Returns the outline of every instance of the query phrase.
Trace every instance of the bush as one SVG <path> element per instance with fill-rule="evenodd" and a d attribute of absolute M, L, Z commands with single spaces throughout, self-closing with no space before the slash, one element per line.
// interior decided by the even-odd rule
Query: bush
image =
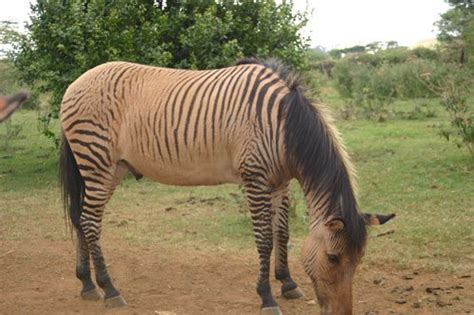
<path fill-rule="evenodd" d="M 474 111 L 473 106 L 474 78 L 470 70 L 462 67 L 457 69 L 445 78 L 443 85 L 439 88 L 442 106 L 450 113 L 450 128 L 442 127 L 440 133 L 448 141 L 452 140 L 459 148 L 464 147 L 468 150 L 474 159 Z"/>
<path fill-rule="evenodd" d="M 186 67 L 196 69 L 217 68 L 223 65 L 228 65 L 243 57 L 243 52 L 236 39 L 227 40 L 227 35 L 234 26 L 233 16 L 229 11 L 223 20 L 216 16 L 216 7 L 211 7 L 203 14 L 197 13 L 195 17 L 195 24 L 188 28 L 187 32 L 181 34 L 180 39 L 184 49 L 189 52 L 189 57 L 187 61 Z"/>
<path fill-rule="evenodd" d="M 354 62 L 354 60 L 344 59 L 336 63 L 333 73 L 337 89 L 342 96 L 348 98 L 356 98 L 357 94 L 364 90 L 368 90 L 380 98 L 384 97 L 401 98 L 411 98 L 432 97 L 437 95 L 427 86 L 426 81 L 431 85 L 439 86 L 443 80 L 448 71 L 447 67 L 437 62 L 426 60 L 410 60 L 404 63 L 398 64 L 391 64 L 385 63 L 376 67 L 365 63 Z M 421 77 L 425 83 L 420 80 Z"/>
<path fill-rule="evenodd" d="M 333 76 L 335 80 L 336 87 L 341 96 L 347 98 L 351 98 L 355 96 L 354 94 L 356 90 L 361 90 L 364 86 L 363 82 L 369 78 L 371 67 L 360 63 L 355 63 L 350 60 L 343 59 L 337 62 L 333 70 Z"/>
<path fill-rule="evenodd" d="M 384 121 L 397 113 L 391 106 L 395 98 L 407 99 L 428 98 L 439 96 L 430 86 L 441 86 L 449 72 L 449 66 L 443 64 L 438 61 L 426 59 L 410 58 L 400 64 L 400 54 L 396 53 L 397 57 L 385 58 L 386 62 L 381 63 L 376 66 L 377 54 L 372 56 L 364 55 L 339 60 L 334 67 L 333 74 L 336 88 L 342 97 L 346 98 L 346 104 L 341 111 L 341 116 L 346 119 L 359 115 L 379 121 Z M 399 116 L 410 118 L 432 115 L 434 112 L 424 111 L 420 106 L 408 114 Z"/>
<path fill-rule="evenodd" d="M 411 49 L 404 47 L 397 47 L 395 48 L 380 50 L 375 53 L 356 53 L 350 54 L 345 58 L 357 63 L 361 63 L 375 67 L 381 66 L 385 64 L 395 65 L 399 64 L 403 64 L 409 61 L 421 60 L 424 61 L 440 61 L 440 54 L 438 51 L 422 47 Z"/>
<path fill-rule="evenodd" d="M 308 70 L 312 71 L 316 71 L 323 74 L 329 78 L 332 78 L 332 71 L 334 67 L 336 62 L 331 58 L 329 54 L 317 48 L 313 49 L 309 49 L 307 54 L 308 66 Z"/>
<path fill-rule="evenodd" d="M 299 35 L 299 31 L 306 23 L 306 15 L 292 12 L 291 4 L 277 4 L 272 1 L 260 2 L 244 1 L 235 3 L 211 1 L 199 2 L 180 2 L 166 1 L 166 6 L 140 0 L 94 1 L 83 2 L 73 1 L 62 2 L 42 0 L 38 0 L 32 8 L 32 21 L 28 26 L 29 33 L 21 39 L 14 54 L 15 65 L 20 71 L 22 78 L 40 92 L 52 92 L 52 101 L 53 117 L 57 112 L 61 98 L 68 85 L 84 72 L 97 65 L 108 61 L 121 60 L 168 67 L 207 69 L 228 66 L 242 56 L 276 57 L 299 70 L 306 67 L 306 56 L 307 40 Z"/>
<path fill-rule="evenodd" d="M 397 111 L 396 114 L 399 117 L 410 120 L 420 120 L 420 119 L 436 117 L 436 113 L 435 111 L 430 104 L 426 99 L 422 99 L 421 101 L 415 101 L 413 108 L 408 111 Z"/>
<path fill-rule="evenodd" d="M 130 0 L 102 1 L 60 1 L 38 0 L 32 7 L 32 21 L 27 27 L 29 32 L 17 45 L 14 57 L 15 65 L 20 71 L 21 77 L 39 93 L 50 93 L 51 119 L 57 118 L 62 97 L 67 87 L 84 72 L 106 61 L 120 60 L 167 67 L 180 68 L 207 69 L 228 66 L 242 56 L 275 57 L 300 70 L 306 68 L 306 57 L 307 39 L 299 35 L 306 22 L 305 13 L 293 13 L 291 2 L 278 4 L 274 1 L 152 1 Z M 48 136 L 52 133 L 48 130 L 44 130 Z"/>
<path fill-rule="evenodd" d="M 437 95 L 424 84 L 420 78 L 432 85 L 438 86 L 443 81 L 449 70 L 447 66 L 438 62 L 426 60 L 419 60 L 412 60 L 403 64 L 395 65 L 391 67 L 391 75 L 396 83 L 396 97 L 403 98 L 414 98 L 433 97 Z"/>
<path fill-rule="evenodd" d="M 412 58 L 415 57 L 419 59 L 436 61 L 440 61 L 441 57 L 440 51 L 424 47 L 418 47 L 411 50 L 411 54 L 410 54 Z"/>
<path fill-rule="evenodd" d="M 381 67 L 377 68 L 366 64 L 356 63 L 350 60 L 341 60 L 336 65 L 334 71 L 336 86 L 339 92 L 346 100 L 346 105 L 341 111 L 342 117 L 346 119 L 362 114 L 365 118 L 372 119 L 379 121 L 384 121 L 391 115 L 393 111 L 390 106 L 393 102 L 395 91 L 391 76 L 387 75 L 385 67 Z"/>
<path fill-rule="evenodd" d="M 24 127 L 20 124 L 14 124 L 11 119 L 7 119 L 2 125 L 6 126 L 5 127 L 5 134 L 0 134 L 0 138 L 3 138 L 2 145 L 2 150 L 7 151 L 11 148 L 11 143 L 13 140 L 21 138 L 21 133 Z"/>

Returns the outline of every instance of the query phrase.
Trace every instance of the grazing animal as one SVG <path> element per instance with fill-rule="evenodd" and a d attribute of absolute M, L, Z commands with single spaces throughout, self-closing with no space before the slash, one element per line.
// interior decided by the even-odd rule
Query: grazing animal
<path fill-rule="evenodd" d="M 2 122 L 8 118 L 27 98 L 28 94 L 24 92 L 20 92 L 12 96 L 0 96 L 0 122 Z"/>
<path fill-rule="evenodd" d="M 97 283 L 105 293 L 105 303 L 109 306 L 127 305 L 111 281 L 99 243 L 105 206 L 122 177 L 130 170 L 137 178 L 145 176 L 162 183 L 174 185 L 215 185 L 225 183 L 237 183 L 243 185 L 251 215 L 260 265 L 256 291 L 262 299 L 261 314 L 282 314 L 272 294 L 269 280 L 271 251 L 275 249 L 275 277 L 282 282 L 282 295 L 288 298 L 299 298 L 303 294 L 290 275 L 287 258 L 288 228 L 288 184 L 295 177 L 303 187 L 309 210 L 309 234 L 303 248 L 303 265 L 312 281 L 323 313 L 348 314 L 352 312 L 352 281 L 355 269 L 363 254 L 366 241 L 366 224 L 382 224 L 393 216 L 366 215 L 358 211 L 351 165 L 335 129 L 321 106 L 315 106 L 305 97 L 294 74 L 278 62 L 247 59 L 225 69 L 198 71 L 162 68 L 123 62 L 106 63 L 86 72 L 67 88 L 61 107 L 62 148 L 60 165 L 65 207 L 78 235 L 76 276 L 82 281 L 82 298 L 97 299 L 101 297 L 91 278 L 89 256 L 93 260 Z"/>

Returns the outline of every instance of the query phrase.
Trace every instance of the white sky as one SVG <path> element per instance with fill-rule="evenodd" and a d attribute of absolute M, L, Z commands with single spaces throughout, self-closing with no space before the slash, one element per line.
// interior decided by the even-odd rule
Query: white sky
<path fill-rule="evenodd" d="M 327 48 L 340 48 L 353 46 L 359 44 L 365 44 L 376 41 L 388 41 L 393 40 L 398 41 L 400 45 L 410 46 L 421 40 L 435 38 L 437 32 L 433 23 L 439 19 L 439 15 L 448 10 L 449 6 L 442 0 L 319 0 L 300 0 L 294 2 L 298 9 L 304 9 L 306 4 L 309 3 L 309 8 L 314 10 L 305 32 L 311 36 L 311 46 L 321 45 Z"/>
<path fill-rule="evenodd" d="M 439 15 L 450 7 L 442 0 L 313 0 L 294 0 L 295 8 L 301 11 L 307 7 L 313 11 L 308 25 L 302 34 L 311 35 L 311 47 L 320 45 L 329 49 L 347 47 L 359 44 L 365 44 L 376 41 L 388 41 L 393 40 L 398 41 L 400 45 L 410 46 L 419 41 L 436 37 L 436 31 L 433 23 L 439 19 Z M 27 20 L 30 9 L 29 3 L 35 0 L 0 0 L 0 20 L 13 20 L 21 23 Z"/>

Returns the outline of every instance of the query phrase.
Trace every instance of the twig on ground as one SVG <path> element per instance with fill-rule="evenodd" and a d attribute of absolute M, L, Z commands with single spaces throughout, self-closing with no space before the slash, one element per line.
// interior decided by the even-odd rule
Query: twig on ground
<path fill-rule="evenodd" d="M 392 234 L 396 231 L 393 229 L 392 229 L 378 234 L 374 237 L 380 237 Z"/>
<path fill-rule="evenodd" d="M 0 256 L 0 258 L 6 257 L 8 255 L 14 252 L 14 250 L 10 250 L 8 251 L 4 254 Z"/>

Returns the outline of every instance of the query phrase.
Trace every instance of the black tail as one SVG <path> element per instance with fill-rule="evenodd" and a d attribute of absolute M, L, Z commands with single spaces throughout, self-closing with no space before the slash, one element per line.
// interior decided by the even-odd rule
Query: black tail
<path fill-rule="evenodd" d="M 65 136 L 63 134 L 62 138 L 59 168 L 60 180 L 62 188 L 62 193 L 66 223 L 69 219 L 76 228 L 80 229 L 80 219 L 84 197 L 84 189 L 85 187 L 83 178 L 80 174 L 79 169 L 69 144 Z"/>

